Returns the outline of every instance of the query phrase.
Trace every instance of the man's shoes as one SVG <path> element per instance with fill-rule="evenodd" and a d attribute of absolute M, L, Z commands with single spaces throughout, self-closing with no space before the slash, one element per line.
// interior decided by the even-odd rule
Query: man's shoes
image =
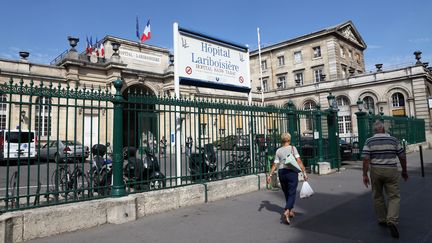
<path fill-rule="evenodd" d="M 397 227 L 394 223 L 390 223 L 389 222 L 388 227 L 390 231 L 391 236 L 394 238 L 399 238 L 399 231 Z"/>
<path fill-rule="evenodd" d="M 378 224 L 380 226 L 387 227 L 387 223 L 384 221 L 379 221 Z"/>

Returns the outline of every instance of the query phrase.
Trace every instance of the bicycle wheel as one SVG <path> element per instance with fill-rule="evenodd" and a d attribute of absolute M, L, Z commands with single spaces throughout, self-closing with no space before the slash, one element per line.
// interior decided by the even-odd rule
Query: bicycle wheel
<path fill-rule="evenodd" d="M 66 169 L 62 168 L 57 168 L 59 169 L 54 170 L 52 175 L 51 178 L 51 182 L 53 187 L 53 191 L 57 193 L 61 193 L 62 197 L 66 197 L 68 188 L 68 184 L 67 173 Z"/>
<path fill-rule="evenodd" d="M 73 179 L 74 181 L 73 188 L 74 192 L 74 196 L 78 199 L 80 199 L 84 197 L 85 195 L 86 185 L 87 179 L 86 179 L 84 174 L 80 169 L 76 169 L 74 175 Z"/>
<path fill-rule="evenodd" d="M 222 170 L 222 177 L 224 177 L 235 176 L 236 172 L 236 167 L 234 163 L 235 162 L 227 162 L 223 169 Z"/>
<path fill-rule="evenodd" d="M 109 195 L 111 192 L 112 176 L 112 172 L 111 170 L 109 171 L 105 169 L 101 172 L 100 177 L 100 181 L 98 191 L 99 195 L 106 196 L 104 195 Z"/>

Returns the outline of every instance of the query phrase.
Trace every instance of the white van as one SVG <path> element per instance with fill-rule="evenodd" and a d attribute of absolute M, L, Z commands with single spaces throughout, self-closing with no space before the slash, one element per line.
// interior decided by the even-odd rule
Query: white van
<path fill-rule="evenodd" d="M 0 161 L 4 162 L 8 158 L 11 160 L 16 160 L 20 157 L 20 160 L 30 159 L 34 159 L 36 156 L 36 152 L 35 132 L 26 130 L 19 130 L 13 129 L 15 130 L 0 130 Z"/>

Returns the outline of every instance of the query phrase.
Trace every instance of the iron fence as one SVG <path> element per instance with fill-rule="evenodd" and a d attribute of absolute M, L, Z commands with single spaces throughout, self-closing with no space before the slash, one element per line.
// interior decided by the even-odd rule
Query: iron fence
<path fill-rule="evenodd" d="M 320 161 L 330 161 L 333 167 L 338 166 L 338 151 L 334 143 L 337 139 L 337 116 L 330 111 L 312 110 L 296 110 L 292 107 L 265 106 L 243 102 L 213 99 L 157 97 L 141 89 L 134 90 L 129 88 L 122 92 L 122 80 L 114 81 L 111 90 L 91 87 L 71 88 L 68 83 L 45 83 L 34 84 L 31 80 L 14 83 L 12 79 L 7 83 L 0 84 L 0 212 L 88 200 L 110 196 L 122 196 L 126 194 L 187 185 L 259 173 L 268 171 L 280 142 L 280 135 L 286 131 L 292 134 L 292 142 L 298 149 L 307 166 L 314 167 Z"/>

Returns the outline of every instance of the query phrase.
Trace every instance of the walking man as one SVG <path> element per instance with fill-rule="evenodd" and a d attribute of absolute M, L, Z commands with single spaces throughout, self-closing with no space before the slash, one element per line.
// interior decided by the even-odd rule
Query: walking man
<path fill-rule="evenodd" d="M 362 153 L 363 155 L 363 183 L 367 188 L 371 183 L 375 211 L 378 219 L 378 224 L 382 226 L 388 226 L 392 237 L 399 238 L 398 224 L 400 204 L 400 192 L 399 183 L 400 179 L 397 164 L 397 157 L 401 165 L 402 169 L 401 177 L 406 181 L 408 177 L 406 165 L 406 154 L 399 141 L 385 132 L 384 124 L 380 121 L 376 121 L 373 126 L 374 132 L 374 136 L 366 140 Z M 370 168 L 370 181 L 368 175 L 369 166 Z M 386 194 L 387 202 L 385 201 L 384 190 Z"/>
<path fill-rule="evenodd" d="M 166 141 L 165 136 L 162 136 L 161 140 L 160 141 L 160 154 L 164 156 L 166 156 L 166 152 L 167 140 Z"/>

